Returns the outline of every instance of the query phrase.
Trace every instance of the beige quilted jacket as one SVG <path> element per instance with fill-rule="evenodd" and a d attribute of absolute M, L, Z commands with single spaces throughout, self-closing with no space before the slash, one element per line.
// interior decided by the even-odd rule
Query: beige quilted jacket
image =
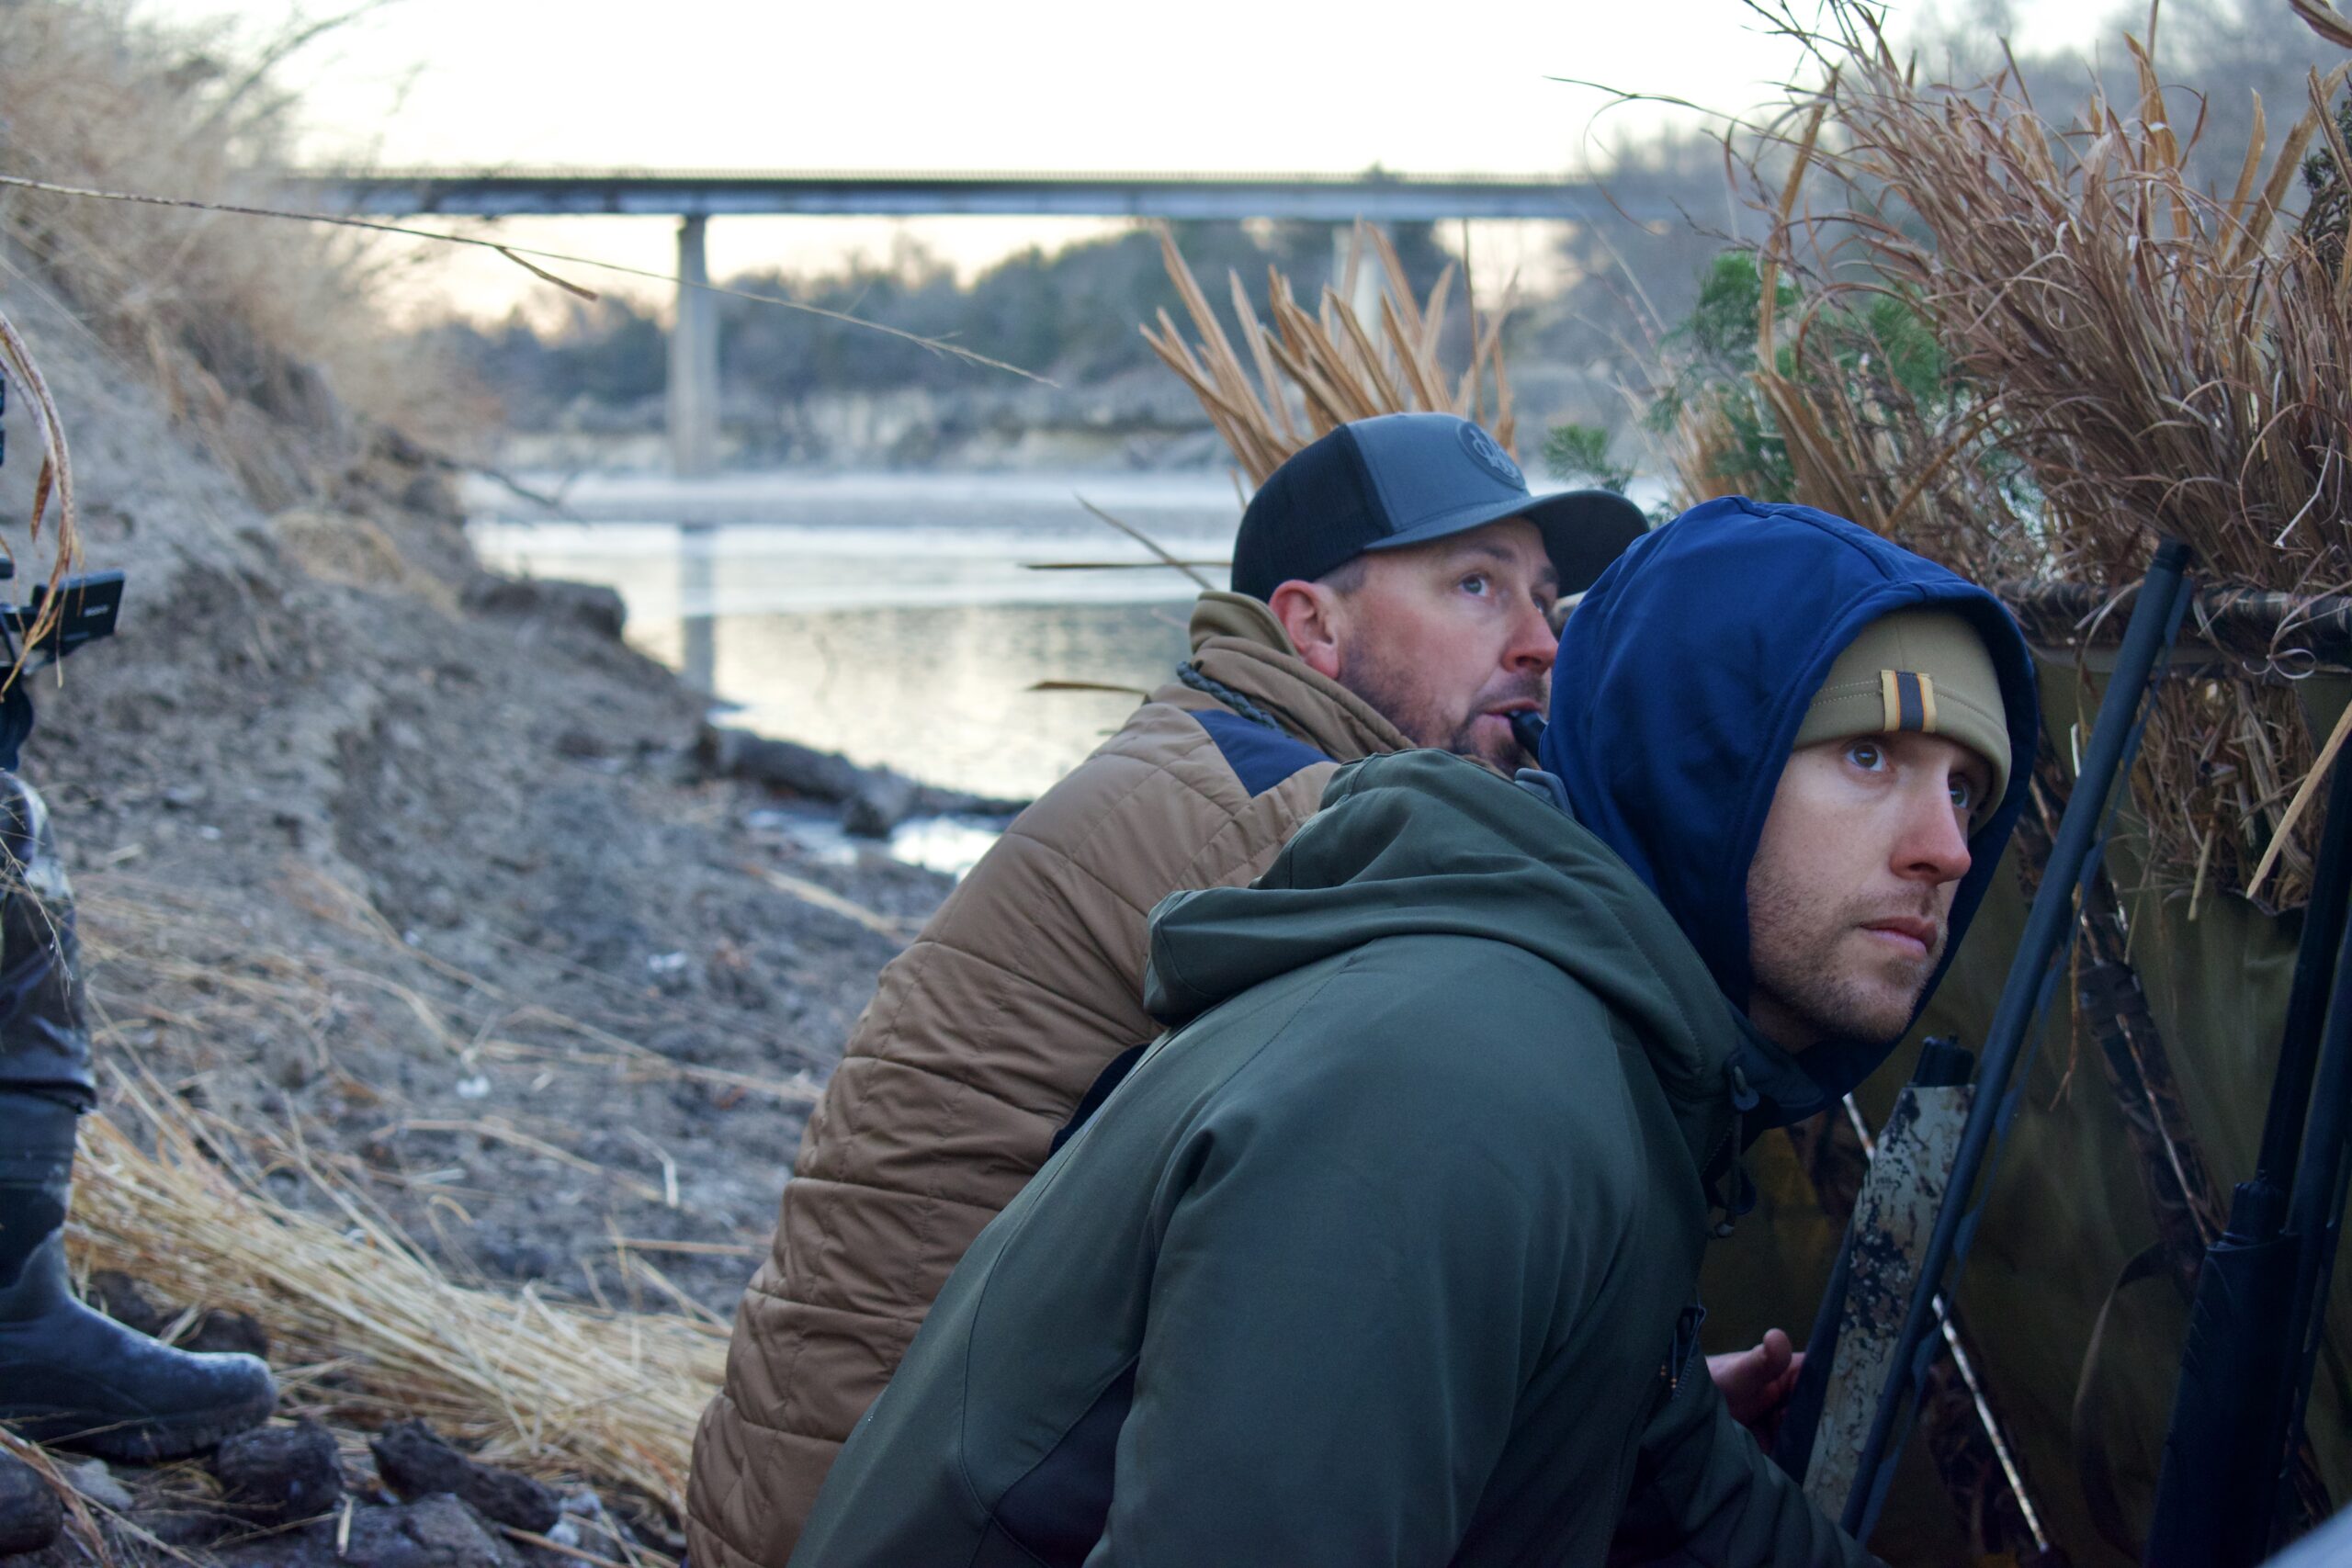
<path fill-rule="evenodd" d="M 1237 703 L 1175 682 L 1154 694 L 1114 737 L 1018 818 L 901 955 L 887 967 L 806 1130 L 768 1260 L 752 1281 L 735 1319 L 723 1390 L 707 1407 L 696 1435 L 688 1493 L 690 1550 L 696 1568 L 784 1568 L 841 1442 L 889 1378 L 950 1271 L 977 1235 L 1044 1161 L 1052 1136 L 1110 1059 L 1159 1032 L 1140 1006 L 1148 912 L 1170 892 L 1251 881 L 1315 807 L 1336 764 L 1410 744 L 1366 703 L 1302 664 L 1266 606 L 1246 597 L 1204 593 L 1191 620 L 1194 668 Z"/>

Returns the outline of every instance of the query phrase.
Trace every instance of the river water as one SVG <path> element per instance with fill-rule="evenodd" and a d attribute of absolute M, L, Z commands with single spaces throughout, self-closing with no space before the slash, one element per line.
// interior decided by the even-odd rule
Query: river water
<path fill-rule="evenodd" d="M 1087 511 L 1080 497 L 1145 533 L 1181 558 L 1221 562 L 1228 557 L 1240 502 L 1224 475 L 864 473 L 771 472 L 684 482 L 649 476 L 515 478 L 560 501 L 555 512 L 479 479 L 465 492 L 474 541 L 486 564 L 507 572 L 609 584 L 625 598 L 631 643 L 707 686 L 732 712 L 726 721 L 950 786 L 1022 799 L 1044 791 L 1121 723 L 1140 693 L 1165 682 L 1185 652 L 1185 617 L 1198 585 Z M 1035 570 L 1035 567 L 1118 562 L 1118 569 Z M 1036 690 L 1046 682 L 1114 690 Z M 1204 566 L 1202 574 L 1222 587 L 1224 569 Z"/>

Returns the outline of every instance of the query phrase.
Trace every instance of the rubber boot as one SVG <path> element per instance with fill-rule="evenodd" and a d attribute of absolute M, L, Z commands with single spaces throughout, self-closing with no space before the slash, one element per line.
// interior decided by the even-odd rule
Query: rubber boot
<path fill-rule="evenodd" d="M 266 1420 L 276 1404 L 276 1389 L 266 1362 L 247 1354 L 194 1354 L 172 1348 L 81 1303 L 70 1288 L 62 1241 L 78 1116 L 74 1107 L 36 1095 L 0 1091 L 0 1422 L 23 1437 L 125 1461 L 149 1462 L 193 1454 Z"/>

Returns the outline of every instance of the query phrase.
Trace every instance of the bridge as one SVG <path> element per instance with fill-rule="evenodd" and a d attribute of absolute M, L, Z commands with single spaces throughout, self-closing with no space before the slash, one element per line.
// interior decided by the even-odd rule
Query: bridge
<path fill-rule="evenodd" d="M 548 170 L 426 168 L 302 174 L 282 183 L 320 209 L 360 215 L 435 215 L 481 217 L 620 215 L 699 217 L 738 215 L 930 216 L 935 215 L 1085 216 L 1236 220 L 1263 217 L 1340 223 L 1484 220 L 1569 220 L 1587 214 L 1606 200 L 1591 185 L 1555 178 L 1461 175 L 1262 173 L 1151 173 Z"/>
<path fill-rule="evenodd" d="M 960 215 L 1153 218 L 1173 220 L 1282 219 L 1351 226 L 1359 219 L 1377 223 L 1455 220 L 1577 220 L 1611 209 L 1608 197 L 1592 184 L 1565 178 L 1450 175 L 1266 173 L 694 171 L 424 168 L 288 174 L 278 182 L 285 197 L 314 210 L 357 216 L 528 217 L 615 215 L 678 217 L 678 296 L 670 347 L 668 416 L 673 467 L 681 477 L 707 473 L 717 467 L 718 372 L 715 298 L 706 290 L 708 220 L 741 215 L 919 216 Z M 1673 213 L 1632 211 L 1635 219 L 1672 218 Z"/>

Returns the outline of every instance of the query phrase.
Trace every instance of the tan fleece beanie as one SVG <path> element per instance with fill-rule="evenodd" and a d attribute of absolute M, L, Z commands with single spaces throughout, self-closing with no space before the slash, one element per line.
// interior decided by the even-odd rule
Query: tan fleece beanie
<path fill-rule="evenodd" d="M 1945 737 L 1976 751 L 1993 766 L 1994 777 L 1987 807 L 2005 798 L 2011 761 L 2005 707 L 1996 670 L 1980 635 L 1962 615 L 1947 610 L 1916 609 L 1896 612 L 1869 624 L 1837 659 L 1809 707 L 1792 746 L 1799 748 L 1827 740 L 1907 730 Z"/>

